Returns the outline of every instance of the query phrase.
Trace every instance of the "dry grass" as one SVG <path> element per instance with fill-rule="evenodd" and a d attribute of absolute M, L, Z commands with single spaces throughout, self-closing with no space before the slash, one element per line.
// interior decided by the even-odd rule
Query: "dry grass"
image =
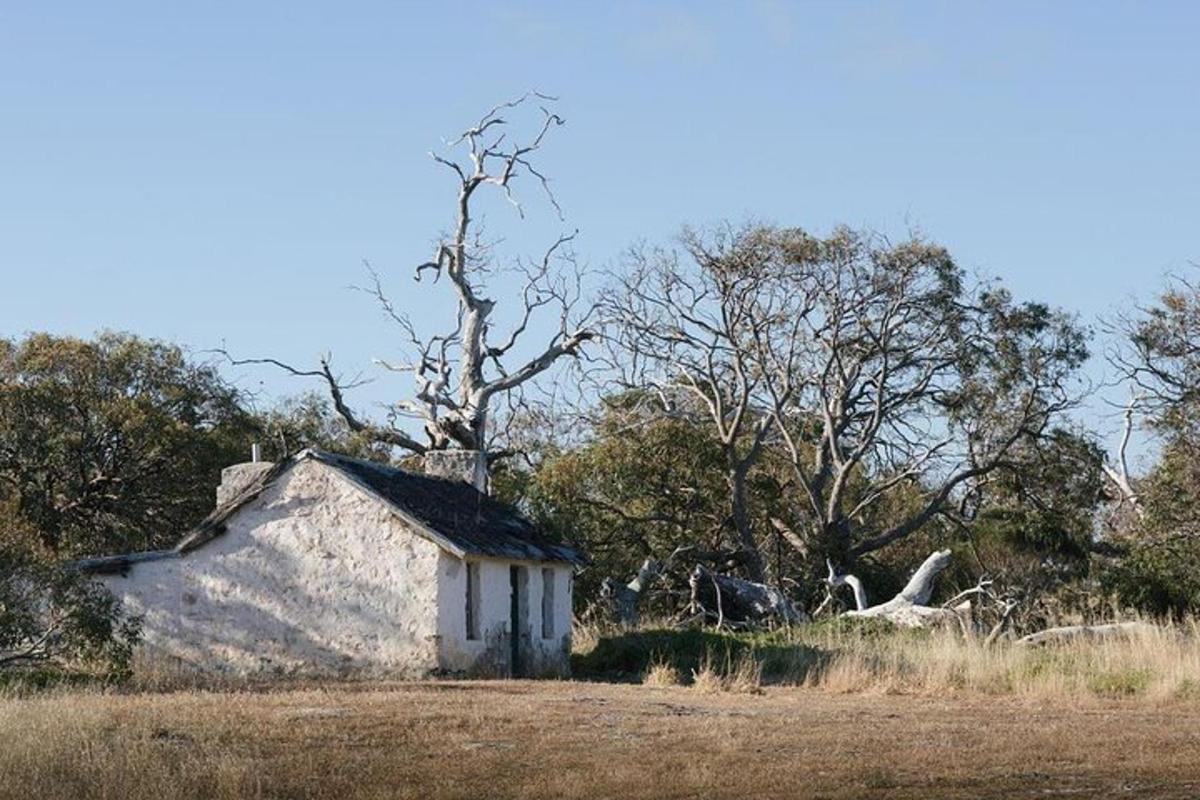
<path fill-rule="evenodd" d="M 761 694 L 763 665 L 751 652 L 745 652 L 735 658 L 727 652 L 724 661 L 715 658 L 711 653 L 706 654 L 699 667 L 692 672 L 692 687 L 701 692 L 726 692 L 746 694 Z"/>
<path fill-rule="evenodd" d="M 348 685 L 264 692 L 56 693 L 0 700 L 0 798 L 109 798 L 131 800 L 167 798 L 435 798 L 521 797 L 722 798 L 726 797 L 945 798 L 1120 795 L 1126 797 L 1180 798 L 1200 796 L 1200 705 L 1188 702 L 1098 699 L 1066 702 L 1058 698 L 833 694 L 810 689 L 769 687 L 760 696 L 697 692 L 693 688 L 558 682 L 439 682 L 391 685 Z"/>
<path fill-rule="evenodd" d="M 879 690 L 909 693 L 967 692 L 989 694 L 1014 694 L 1037 698 L 1076 698 L 1088 696 L 1134 696 L 1155 700 L 1195 698 L 1200 682 L 1200 638 L 1194 624 L 1143 629 L 1128 637 L 1097 641 L 1080 641 L 1042 648 L 1021 647 L 1008 642 L 986 648 L 980 639 L 965 638 L 953 631 L 825 642 L 832 655 L 823 667 L 807 672 L 804 683 L 838 693 Z"/>
<path fill-rule="evenodd" d="M 581 636 L 580 667 L 628 667 L 628 678 L 646 683 L 496 682 L 375 683 L 277 686 L 180 684 L 161 674 L 120 692 L 70 688 L 36 692 L 0 691 L 0 800 L 40 798 L 370 798 L 545 797 L 699 798 L 704 797 L 946 798 L 1108 795 L 1163 798 L 1200 797 L 1200 632 L 1192 624 L 1139 632 L 1131 638 L 1032 650 L 1005 643 L 989 648 L 953 633 L 914 634 L 835 624 L 738 637 L 702 631 L 631 631 Z"/>
<path fill-rule="evenodd" d="M 591 632 L 579 650 L 579 674 L 618 679 L 627 671 L 640 676 L 649 652 L 660 666 L 672 666 L 708 689 L 752 691 L 763 683 L 817 688 L 834 693 L 883 692 L 914 694 L 1010 694 L 1035 698 L 1136 697 L 1155 701 L 1200 699 L 1200 631 L 1195 623 L 1143 628 L 1129 637 L 1098 641 L 1079 641 L 1043 648 L 1024 647 L 1001 641 L 988 648 L 978 638 L 964 638 L 958 631 L 900 632 L 846 625 L 811 625 L 773 633 L 735 636 L 701 631 L 646 630 L 618 632 L 607 637 Z"/>
<path fill-rule="evenodd" d="M 705 660 L 698 668 L 693 670 L 691 676 L 691 686 L 695 691 L 703 693 L 716 693 L 724 690 L 724 684 L 723 677 L 716 667 L 709 660 Z"/>
<path fill-rule="evenodd" d="M 643 675 L 642 685 L 661 687 L 668 686 L 678 686 L 683 682 L 680 672 L 673 664 L 661 659 L 655 659 Z"/>

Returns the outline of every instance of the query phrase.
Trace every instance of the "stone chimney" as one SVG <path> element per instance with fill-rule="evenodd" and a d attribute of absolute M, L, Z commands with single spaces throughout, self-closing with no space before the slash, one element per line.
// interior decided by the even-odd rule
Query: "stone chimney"
<path fill-rule="evenodd" d="M 261 447 L 257 443 L 252 446 L 251 461 L 232 465 L 223 469 L 221 475 L 221 482 L 216 492 L 216 503 L 218 507 L 234 499 L 261 475 L 271 469 L 275 464 L 261 460 Z"/>
<path fill-rule="evenodd" d="M 488 472 L 485 452 L 474 450 L 453 449 L 429 451 L 424 456 L 424 470 L 426 474 L 466 482 L 481 492 L 486 494 L 488 490 Z"/>

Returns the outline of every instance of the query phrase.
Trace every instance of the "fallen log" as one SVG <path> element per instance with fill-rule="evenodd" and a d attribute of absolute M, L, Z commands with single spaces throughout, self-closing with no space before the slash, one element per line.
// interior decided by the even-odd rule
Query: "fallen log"
<path fill-rule="evenodd" d="M 767 585 L 713 572 L 698 563 L 689 575 L 692 611 L 703 613 L 707 618 L 715 620 L 718 624 L 751 625 L 767 622 L 798 623 L 807 621 L 807 615 L 801 610 L 779 589 Z"/>
<path fill-rule="evenodd" d="M 1028 646 L 1042 646 L 1080 640 L 1093 640 L 1130 637 L 1157 630 L 1156 626 L 1147 623 L 1134 621 L 1134 622 L 1113 623 L 1093 625 L 1081 625 L 1054 627 L 1025 636 L 1017 640 L 1017 644 Z"/>
<path fill-rule="evenodd" d="M 662 560 L 647 558 L 640 566 L 635 577 L 626 584 L 611 576 L 602 579 L 598 597 L 584 613 L 584 619 L 600 620 L 627 627 L 637 626 L 640 616 L 640 609 L 651 586 L 658 580 L 672 571 L 678 559 L 684 556 L 733 567 L 744 554 L 739 551 L 704 550 L 691 545 L 685 545 L 677 548 Z"/>
<path fill-rule="evenodd" d="M 884 603 L 863 608 L 866 603 L 866 596 L 858 579 L 851 575 L 836 576 L 830 563 L 830 578 L 826 580 L 831 586 L 849 584 L 855 591 L 857 610 L 846 612 L 843 616 L 857 618 L 884 618 L 901 627 L 918 628 L 953 622 L 961 622 L 970 609 L 969 601 L 953 608 L 933 607 L 927 604 L 933 592 L 935 578 L 950 564 L 951 550 L 935 551 L 926 559 L 896 596 Z"/>
<path fill-rule="evenodd" d="M 602 614 L 608 621 L 625 626 L 636 626 L 639 619 L 639 604 L 645 590 L 662 572 L 663 564 L 653 559 L 645 559 L 634 578 L 625 585 L 613 577 L 607 577 L 602 581 L 597 606 L 593 609 L 592 614 Z"/>
<path fill-rule="evenodd" d="M 857 611 L 865 611 L 868 607 L 867 596 L 862 581 L 852 574 L 838 574 L 830 560 L 826 559 L 829 575 L 825 581 L 831 593 L 835 589 L 842 586 L 850 586 L 854 595 Z"/>

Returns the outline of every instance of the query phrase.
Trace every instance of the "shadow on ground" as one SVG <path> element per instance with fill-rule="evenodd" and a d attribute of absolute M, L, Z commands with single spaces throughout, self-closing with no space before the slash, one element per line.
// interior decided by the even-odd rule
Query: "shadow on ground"
<path fill-rule="evenodd" d="M 609 682 L 638 682 L 653 665 L 669 665 L 686 677 L 708 664 L 719 670 L 726 670 L 748 658 L 760 665 L 764 682 L 801 683 L 827 666 L 832 656 L 832 652 L 808 644 L 785 640 L 770 635 L 750 637 L 702 629 L 654 629 L 613 633 L 600 637 L 592 650 L 572 655 L 572 674 L 575 679 Z"/>

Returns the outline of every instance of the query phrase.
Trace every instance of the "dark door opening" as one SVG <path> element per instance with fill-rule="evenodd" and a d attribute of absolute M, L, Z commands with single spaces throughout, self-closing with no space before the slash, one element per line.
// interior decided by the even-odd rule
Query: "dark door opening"
<path fill-rule="evenodd" d="M 522 569 L 514 564 L 510 569 L 510 673 L 512 677 L 520 677 L 523 673 L 522 655 L 521 648 L 523 607 L 522 588 Z"/>

